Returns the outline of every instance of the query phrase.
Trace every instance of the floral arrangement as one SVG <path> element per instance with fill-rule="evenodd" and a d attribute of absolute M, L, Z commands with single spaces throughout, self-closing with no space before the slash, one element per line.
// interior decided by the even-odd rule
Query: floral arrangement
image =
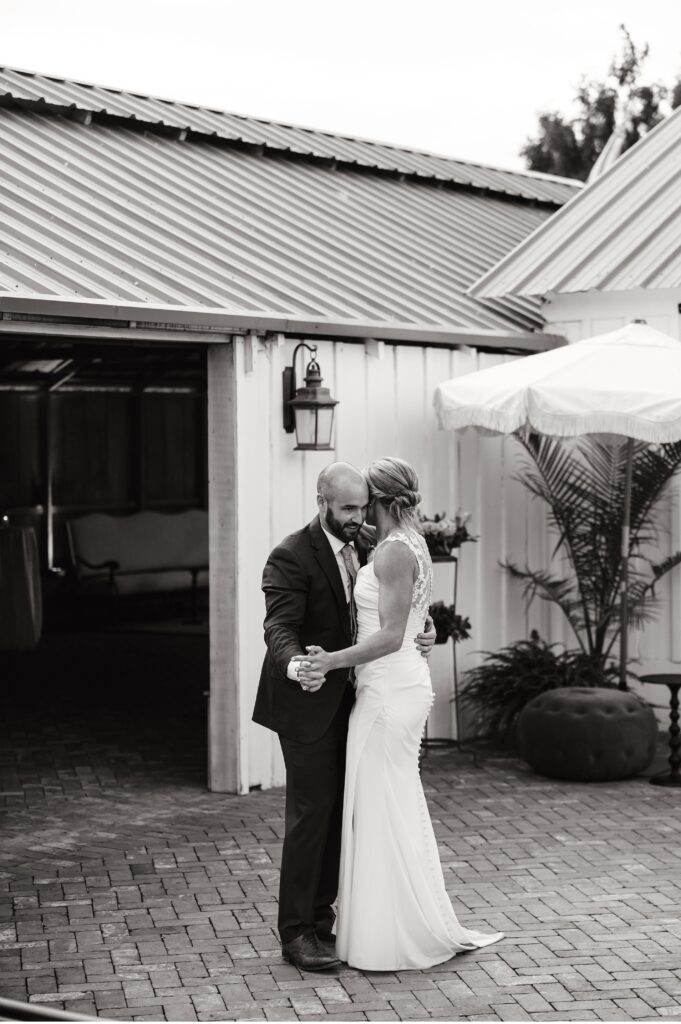
<path fill-rule="evenodd" d="M 431 518 L 424 515 L 420 515 L 420 526 L 431 555 L 450 555 L 452 550 L 460 547 L 464 542 L 475 542 L 478 538 L 470 533 L 468 526 L 472 513 L 464 512 L 458 509 L 453 518 L 449 516 L 444 512 Z"/>
<path fill-rule="evenodd" d="M 455 643 L 470 637 L 470 622 L 468 617 L 464 617 L 456 613 L 454 605 L 446 605 L 441 601 L 436 601 L 430 607 L 430 612 L 436 632 L 436 644 L 445 643 L 450 635 Z"/>

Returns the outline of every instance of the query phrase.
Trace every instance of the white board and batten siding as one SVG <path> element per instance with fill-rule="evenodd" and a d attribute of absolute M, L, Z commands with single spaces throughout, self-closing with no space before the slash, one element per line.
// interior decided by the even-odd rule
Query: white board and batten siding
<path fill-rule="evenodd" d="M 635 319 L 643 319 L 652 327 L 681 340 L 681 319 L 679 312 L 681 289 L 634 289 L 621 292 L 590 292 L 548 296 L 543 312 L 547 319 L 546 330 L 562 334 L 571 342 L 615 330 Z M 681 567 L 666 576 L 657 589 L 659 603 L 656 618 L 637 631 L 631 632 L 630 651 L 633 670 L 638 673 L 680 671 L 681 657 Z M 649 552 L 651 558 L 659 562 L 681 547 L 681 483 L 676 482 L 660 506 L 661 548 Z M 647 699 L 660 707 L 659 720 L 666 725 L 668 720 L 667 691 L 655 686 L 643 691 Z M 567 635 L 563 622 L 556 621 L 553 632 L 555 639 L 564 641 Z"/>
<path fill-rule="evenodd" d="M 535 606 L 527 617 L 517 588 L 497 564 L 500 558 L 511 557 L 522 563 L 542 557 L 546 547 L 543 515 L 511 476 L 519 470 L 514 439 L 480 438 L 473 430 L 461 434 L 439 431 L 431 401 L 437 383 L 511 357 L 482 354 L 473 349 L 455 350 L 379 343 L 318 342 L 318 358 L 326 385 L 337 400 L 334 453 L 294 452 L 294 435 L 285 433 L 282 423 L 282 369 L 291 362 L 295 339 L 263 342 L 240 337 L 234 341 L 238 462 L 237 507 L 238 667 L 240 756 L 239 791 L 281 784 L 285 777 L 277 736 L 250 721 L 264 650 L 263 632 L 264 598 L 260 588 L 262 568 L 271 549 L 285 536 L 311 520 L 316 513 L 316 477 L 328 461 L 343 460 L 361 467 L 381 455 L 398 455 L 412 462 L 419 472 L 424 512 L 454 511 L 459 507 L 472 513 L 471 527 L 481 539 L 462 548 L 458 586 L 458 610 L 471 618 L 472 638 L 459 646 L 458 659 L 460 674 L 478 661 L 479 652 L 527 635 L 533 626 L 545 637 L 549 625 L 546 608 Z M 449 698 L 452 684 L 451 641 L 435 650 L 432 667 L 436 699 L 429 726 L 431 736 L 454 737 L 456 716 Z M 434 599 L 451 601 L 453 578 L 451 565 L 436 565 Z"/>

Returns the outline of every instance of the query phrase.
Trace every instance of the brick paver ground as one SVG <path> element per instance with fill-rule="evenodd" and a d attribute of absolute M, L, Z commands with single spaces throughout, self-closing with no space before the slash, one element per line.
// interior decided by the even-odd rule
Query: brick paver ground
<path fill-rule="evenodd" d="M 206 792 L 204 729 L 197 703 L 180 718 L 172 699 L 164 714 L 142 703 L 123 705 L 109 699 L 66 701 L 56 692 L 53 701 L 15 700 L 5 710 L 2 796 L 6 811 L 0 841 L 0 993 L 5 996 L 113 1019 L 154 1020 L 681 1020 L 681 793 L 650 786 L 645 778 L 614 784 L 561 784 L 542 779 L 514 760 L 488 758 L 476 766 L 469 754 L 430 752 L 422 774 L 442 854 L 448 889 L 463 924 L 505 931 L 503 942 L 424 972 L 368 973 L 344 967 L 325 974 L 303 974 L 282 961 L 274 927 L 284 804 L 281 789 L 238 798 Z"/>

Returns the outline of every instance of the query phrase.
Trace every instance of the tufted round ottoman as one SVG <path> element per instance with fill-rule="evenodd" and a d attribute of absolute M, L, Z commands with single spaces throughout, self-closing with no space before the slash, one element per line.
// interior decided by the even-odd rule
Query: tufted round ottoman
<path fill-rule="evenodd" d="M 545 692 L 532 699 L 524 708 L 519 716 L 517 733 L 521 756 L 540 774 L 562 779 L 580 781 L 606 781 L 631 777 L 649 767 L 655 752 L 657 725 L 653 710 L 644 700 L 630 692 L 607 688 L 566 687 Z"/>

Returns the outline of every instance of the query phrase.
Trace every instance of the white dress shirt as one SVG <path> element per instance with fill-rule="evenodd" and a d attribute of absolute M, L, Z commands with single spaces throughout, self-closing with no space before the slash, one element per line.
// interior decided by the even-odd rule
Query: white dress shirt
<path fill-rule="evenodd" d="M 322 523 L 322 529 L 335 556 L 338 565 L 346 596 L 346 601 L 350 601 L 350 581 L 348 572 L 342 556 L 340 552 L 345 547 L 348 542 L 337 537 L 324 528 Z M 298 680 L 298 670 L 299 662 L 292 659 L 289 663 L 287 669 L 287 677 L 293 680 Z M 350 541 L 350 548 L 351 556 L 356 572 L 360 567 L 359 558 L 354 544 Z"/>

